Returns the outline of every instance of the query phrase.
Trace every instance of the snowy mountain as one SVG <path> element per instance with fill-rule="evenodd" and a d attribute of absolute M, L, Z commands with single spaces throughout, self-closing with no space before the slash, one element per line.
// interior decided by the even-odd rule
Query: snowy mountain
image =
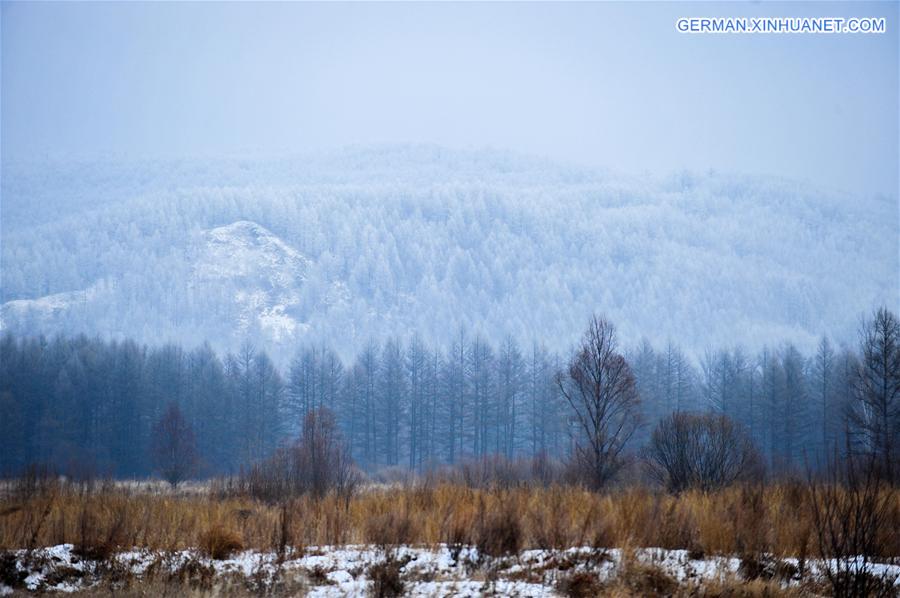
<path fill-rule="evenodd" d="M 316 297 L 303 285 L 311 265 L 309 260 L 262 226 L 250 221 L 238 221 L 231 224 L 202 231 L 185 250 L 183 263 L 176 265 L 175 272 L 190 272 L 176 300 L 177 304 L 202 305 L 211 309 L 214 317 L 227 319 L 232 328 L 231 335 L 240 339 L 257 337 L 267 344 L 288 342 L 302 337 L 309 326 L 305 321 L 312 311 L 325 311 L 348 300 L 347 288 L 340 282 L 333 283 L 323 296 Z M 105 279 L 81 291 L 65 292 L 28 300 L 15 300 L 3 303 L 0 322 L 40 329 L 62 329 L 74 311 L 114 312 L 123 298 L 116 284 Z"/>
<path fill-rule="evenodd" d="M 33 324 L 45 325 L 76 305 L 85 303 L 92 300 L 96 290 L 93 286 L 82 291 L 76 291 L 57 293 L 34 299 L 11 300 L 3 304 L 0 308 L 0 328 L 4 321 L 29 321 Z"/>
<path fill-rule="evenodd" d="M 196 293 L 207 294 L 231 292 L 240 314 L 236 324 L 238 330 L 243 333 L 257 325 L 273 341 L 280 341 L 292 337 L 302 329 L 300 309 L 302 285 L 309 267 L 308 260 L 260 225 L 247 221 L 241 221 L 204 232 L 202 245 L 191 263 L 193 271 L 187 288 Z"/>
<path fill-rule="evenodd" d="M 535 340 L 563 350 L 577 337 L 589 312 L 599 311 L 615 320 L 626 343 L 645 337 L 659 345 L 672 338 L 696 356 L 709 347 L 742 345 L 748 349 L 789 340 L 809 349 L 824 332 L 841 341 L 853 341 L 859 314 L 880 303 L 898 307 L 897 198 L 865 197 L 779 179 L 710 173 L 651 178 L 622 177 L 502 152 L 448 150 L 429 146 L 359 148 L 298 160 L 174 164 L 168 168 L 155 162 L 148 177 L 132 180 L 141 168 L 99 163 L 55 169 L 47 165 L 44 178 L 35 176 L 38 166 L 3 172 L 3 208 L 14 216 L 2 220 L 2 315 L 4 328 L 25 332 L 81 331 L 157 343 L 171 340 L 191 344 L 208 340 L 227 350 L 248 338 L 286 356 L 303 342 L 327 342 L 348 357 L 370 339 L 418 332 L 431 343 L 447 344 L 461 328 L 496 339 L 508 334 L 527 344 Z M 85 203 L 70 199 L 90 196 L 90 187 L 103 180 L 103 199 Z M 28 218 L 27 202 L 37 196 L 48 203 Z"/>

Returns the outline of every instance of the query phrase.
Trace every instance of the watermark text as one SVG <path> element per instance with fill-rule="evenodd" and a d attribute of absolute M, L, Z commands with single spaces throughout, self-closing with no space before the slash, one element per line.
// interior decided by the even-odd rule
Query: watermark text
<path fill-rule="evenodd" d="M 676 20 L 676 30 L 683 33 L 746 34 L 778 34 L 782 33 L 823 34 L 885 33 L 887 26 L 885 17 L 713 17 L 683 17 Z"/>

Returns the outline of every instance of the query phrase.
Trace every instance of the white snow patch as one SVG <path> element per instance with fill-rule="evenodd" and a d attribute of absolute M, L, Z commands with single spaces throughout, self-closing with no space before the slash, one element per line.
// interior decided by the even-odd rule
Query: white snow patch
<path fill-rule="evenodd" d="M 279 578 L 301 580 L 310 585 L 310 596 L 340 596 L 365 594 L 372 584 L 368 576 L 369 568 L 392 557 L 401 565 L 401 576 L 406 579 L 406 594 L 414 596 L 480 596 L 486 593 L 523 596 L 554 596 L 556 583 L 571 571 L 588 570 L 603 580 L 613 577 L 624 556 L 619 549 L 600 550 L 588 547 L 575 547 L 563 550 L 525 550 L 516 555 L 494 559 L 480 558 L 476 548 L 439 546 L 433 547 L 401 546 L 389 551 L 366 545 L 310 547 L 299 553 L 289 552 L 281 558 L 273 552 L 244 551 L 224 560 L 214 561 L 191 550 L 164 553 L 147 550 L 122 551 L 112 558 L 138 578 L 143 577 L 154 562 L 162 570 L 174 571 L 191 562 L 211 567 L 220 575 L 239 575 L 269 584 Z M 18 571 L 26 572 L 25 587 L 31 591 L 73 592 L 88 588 L 101 580 L 93 562 L 77 558 L 70 543 L 32 551 L 16 550 Z M 701 581 L 739 575 L 740 558 L 713 556 L 692 560 L 687 551 L 645 547 L 632 553 L 640 562 L 656 565 L 680 581 Z M 890 578 L 900 588 L 900 564 L 871 563 L 865 566 L 873 574 Z M 808 572 L 821 577 L 825 563 L 811 561 Z M 54 573 L 62 573 L 73 572 L 54 586 L 49 581 Z M 0 585 L 0 596 L 12 593 L 12 588 Z M 318 586 L 315 581 L 324 573 L 325 582 Z M 800 583 L 798 579 L 784 581 L 785 585 Z M 488 572 L 492 573 L 492 581 L 483 581 Z M 526 582 L 521 579 L 523 573 L 530 573 Z"/>

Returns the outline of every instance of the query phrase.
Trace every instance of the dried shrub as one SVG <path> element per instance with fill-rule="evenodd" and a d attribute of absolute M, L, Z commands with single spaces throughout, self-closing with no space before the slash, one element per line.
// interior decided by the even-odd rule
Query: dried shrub
<path fill-rule="evenodd" d="M 170 580 L 190 587 L 194 589 L 204 590 L 208 591 L 212 589 L 216 573 L 215 568 L 211 565 L 203 563 L 196 559 L 190 559 L 184 563 L 170 575 Z"/>
<path fill-rule="evenodd" d="M 760 484 L 749 484 L 740 486 L 740 501 L 731 503 L 727 517 L 734 522 L 737 553 L 756 553 L 769 551 L 769 540 L 766 533 L 767 511 L 765 487 Z"/>
<path fill-rule="evenodd" d="M 459 516 L 456 512 L 451 510 L 446 513 L 441 526 L 441 541 L 448 547 L 451 557 L 454 562 L 458 562 L 461 553 L 463 548 L 472 543 L 471 539 L 473 535 L 472 530 L 472 521 L 467 517 Z"/>
<path fill-rule="evenodd" d="M 749 581 L 760 579 L 767 581 L 771 580 L 784 581 L 788 581 L 796 577 L 799 572 L 797 567 L 787 562 L 765 554 L 747 554 L 742 556 L 739 568 L 739 573 L 742 578 Z"/>
<path fill-rule="evenodd" d="M 25 580 L 28 574 L 27 570 L 19 570 L 17 566 L 17 560 L 16 555 L 12 552 L 5 552 L 0 555 L 0 585 L 4 585 L 14 589 L 20 588 L 24 587 Z"/>
<path fill-rule="evenodd" d="M 563 465 L 545 454 L 541 453 L 531 458 L 523 457 L 511 459 L 501 454 L 486 455 L 476 458 L 467 458 L 451 466 L 446 465 L 429 469 L 425 474 L 426 485 L 451 484 L 480 489 L 507 489 L 527 487 L 547 487 L 561 482 L 563 475 Z M 378 481 L 409 481 L 396 475 L 386 479 L 383 473 L 379 473 Z"/>
<path fill-rule="evenodd" d="M 365 539 L 370 543 L 383 548 L 410 543 L 413 539 L 412 522 L 407 512 L 398 512 L 391 511 L 368 518 L 365 528 Z"/>
<path fill-rule="evenodd" d="M 703 560 L 705 557 L 705 551 L 699 548 L 695 548 L 687 550 L 687 555 L 690 560 Z"/>
<path fill-rule="evenodd" d="M 129 513 L 127 503 L 121 502 L 111 507 L 102 500 L 96 504 L 97 510 L 93 509 L 91 504 L 86 502 L 83 507 L 79 519 L 79 538 L 74 547 L 74 553 L 85 559 L 100 562 L 108 561 L 113 554 L 118 548 L 127 525 Z"/>
<path fill-rule="evenodd" d="M 316 565 L 311 569 L 309 570 L 307 575 L 313 585 L 328 585 L 330 582 L 327 575 L 327 571 L 320 565 Z"/>
<path fill-rule="evenodd" d="M 622 586 L 633 595 L 647 597 L 657 597 L 672 596 L 678 588 L 678 582 L 670 575 L 660 567 L 631 560 L 620 569 L 615 581 L 616 585 Z"/>
<path fill-rule="evenodd" d="M 402 578 L 401 571 L 404 564 L 396 559 L 392 556 L 388 556 L 385 560 L 376 564 L 371 566 L 368 571 L 368 576 L 372 581 L 371 594 L 376 597 L 383 598 L 401 596 L 405 589 L 405 584 Z"/>
<path fill-rule="evenodd" d="M 270 458 L 241 472 L 237 479 L 218 483 L 219 490 L 225 495 L 247 495 L 271 503 L 275 503 L 307 494 L 319 499 L 333 491 L 348 501 L 357 488 L 361 478 L 352 460 L 347 446 L 342 437 L 333 413 L 325 407 L 309 411 L 303 422 L 301 436 L 294 445 L 277 450 Z"/>
<path fill-rule="evenodd" d="M 692 552 L 703 552 L 698 540 L 699 532 L 697 522 L 691 509 L 684 508 L 683 502 L 670 500 L 668 496 L 664 496 L 657 499 L 665 503 L 659 505 L 657 524 L 653 526 L 654 534 L 658 536 L 659 541 L 652 544 L 665 548 L 676 549 L 685 549 Z"/>
<path fill-rule="evenodd" d="M 280 559 L 284 558 L 293 543 L 292 525 L 293 517 L 293 509 L 287 500 L 286 502 L 282 503 L 280 517 L 278 523 L 278 530 L 276 543 L 277 545 L 277 553 Z"/>
<path fill-rule="evenodd" d="M 831 581 L 833 587 L 837 586 L 847 589 L 847 593 L 841 594 L 834 593 L 834 596 L 862 596 L 876 598 L 897 598 L 896 575 L 875 575 L 867 571 L 842 571 L 836 574 L 837 579 Z M 861 589 L 865 593 L 855 593 Z"/>
<path fill-rule="evenodd" d="M 501 504 L 496 508 L 488 510 L 482 508 L 476 539 L 476 545 L 480 554 L 494 557 L 518 553 L 523 543 L 523 531 L 519 515 L 516 510 L 512 501 L 501 499 Z"/>
<path fill-rule="evenodd" d="M 675 595 L 680 596 L 694 596 L 706 598 L 805 598 L 811 595 L 818 596 L 823 594 L 819 589 L 806 584 L 798 586 L 783 586 L 781 582 L 758 579 L 748 581 L 732 575 L 725 575 L 709 579 L 690 581 Z"/>
<path fill-rule="evenodd" d="M 53 493 L 59 488 L 60 485 L 58 473 L 48 465 L 44 464 L 30 464 L 24 470 L 21 476 L 15 479 L 11 487 L 11 496 L 17 500 L 24 501 L 37 496 L 41 496 Z"/>
<path fill-rule="evenodd" d="M 243 550 L 244 546 L 242 539 L 237 533 L 218 524 L 202 535 L 200 539 L 200 548 L 203 553 L 215 560 L 223 560 L 228 558 L 236 552 Z"/>
<path fill-rule="evenodd" d="M 563 577 L 557 582 L 556 587 L 561 594 L 570 598 L 591 598 L 602 594 L 602 586 L 596 574 L 585 571 L 576 571 Z"/>
<path fill-rule="evenodd" d="M 561 549 L 576 545 L 593 544 L 593 540 L 602 540 L 605 533 L 605 522 L 590 511 L 584 514 L 573 512 L 572 495 L 557 485 L 545 491 L 539 501 L 527 500 L 527 509 L 523 514 L 523 528 L 528 539 L 526 543 L 531 547 Z"/>
<path fill-rule="evenodd" d="M 886 528 L 896 531 L 900 517 L 897 506 L 900 493 L 882 479 L 883 472 L 874 454 L 859 459 L 851 458 L 840 461 L 836 459 L 829 465 L 827 479 L 819 481 L 810 474 L 807 489 L 819 554 L 827 560 L 823 570 L 835 596 L 880 596 L 882 588 L 894 582 L 885 575 L 878 577 L 871 574 L 870 565 L 876 557 L 890 557 L 890 549 L 883 532 Z"/>
<path fill-rule="evenodd" d="M 54 566 L 47 574 L 44 580 L 44 584 L 47 586 L 56 586 L 68 582 L 80 580 L 85 576 L 85 572 L 79 569 L 69 566 Z"/>
<path fill-rule="evenodd" d="M 763 469 L 761 457 L 748 433 L 725 415 L 678 413 L 663 418 L 654 429 L 649 444 L 643 452 L 648 474 L 670 492 L 677 493 L 692 488 L 708 491 L 727 486 L 736 482 L 761 476 Z"/>

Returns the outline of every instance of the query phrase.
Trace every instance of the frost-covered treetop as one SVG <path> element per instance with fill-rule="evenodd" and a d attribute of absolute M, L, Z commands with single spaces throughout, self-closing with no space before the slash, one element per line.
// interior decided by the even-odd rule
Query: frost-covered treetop
<path fill-rule="evenodd" d="M 3 327 L 29 331 L 85 331 L 149 341 L 213 342 L 229 349 L 248 337 L 277 348 L 324 339 L 346 353 L 355 352 L 368 338 L 419 333 L 432 343 L 446 343 L 461 327 L 497 338 L 509 334 L 525 343 L 537 340 L 560 350 L 575 341 L 589 313 L 602 312 L 617 324 L 626 343 L 643 336 L 660 343 L 673 338 L 696 355 L 706 347 L 742 345 L 751 350 L 766 342 L 789 340 L 810 348 L 823 332 L 850 341 L 860 314 L 877 304 L 898 305 L 897 198 L 866 197 L 776 178 L 712 173 L 640 178 L 619 176 L 499 151 L 460 151 L 432 146 L 356 147 L 320 155 L 276 160 L 4 164 L 2 242 Z"/>

